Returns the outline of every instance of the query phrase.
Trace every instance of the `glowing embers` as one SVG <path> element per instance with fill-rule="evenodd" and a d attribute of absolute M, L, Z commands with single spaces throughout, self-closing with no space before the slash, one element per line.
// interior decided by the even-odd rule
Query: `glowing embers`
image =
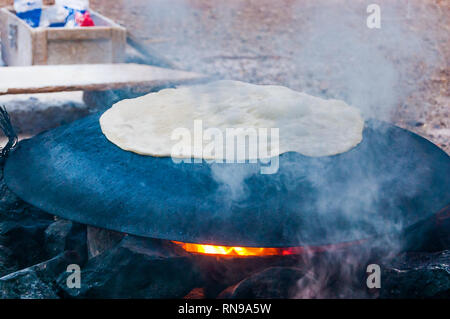
<path fill-rule="evenodd" d="M 304 251 L 304 247 L 273 248 L 242 247 L 227 246 L 205 245 L 201 244 L 185 243 L 175 241 L 171 241 L 174 243 L 182 247 L 186 251 L 192 253 L 212 255 L 240 256 L 266 256 L 283 255 L 281 256 L 290 255 L 296 255 L 301 253 Z"/>

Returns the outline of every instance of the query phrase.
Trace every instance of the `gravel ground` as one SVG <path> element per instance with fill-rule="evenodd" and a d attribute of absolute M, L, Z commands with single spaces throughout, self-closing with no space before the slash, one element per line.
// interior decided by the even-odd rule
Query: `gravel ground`
<path fill-rule="evenodd" d="M 414 131 L 431 140 L 450 153 L 449 74 L 448 62 L 450 55 L 450 7 L 448 1 L 431 0 L 377 1 L 381 9 L 381 29 L 369 29 L 366 25 L 367 5 L 374 1 L 312 0 L 233 0 L 227 1 L 207 0 L 115 0 L 91 0 L 92 7 L 122 24 L 134 35 L 156 52 L 168 58 L 181 68 L 209 74 L 222 78 L 234 79 L 263 84 L 280 84 L 315 95 L 342 99 L 360 108 L 367 117 L 375 117 L 390 121 Z"/>

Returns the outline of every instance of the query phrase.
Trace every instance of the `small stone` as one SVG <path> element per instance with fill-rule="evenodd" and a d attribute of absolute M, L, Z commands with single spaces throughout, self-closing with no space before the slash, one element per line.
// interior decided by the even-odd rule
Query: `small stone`
<path fill-rule="evenodd" d="M 81 288 L 67 288 L 66 284 L 67 274 L 62 274 L 58 280 L 59 287 L 70 297 L 81 298 L 181 298 L 187 295 L 193 288 L 201 286 L 200 279 L 200 274 L 196 272 L 189 257 L 177 255 L 158 241 L 127 235 L 120 243 L 113 248 L 89 260 L 81 272 Z"/>
<path fill-rule="evenodd" d="M 58 299 L 58 296 L 53 285 L 42 281 L 34 271 L 21 271 L 11 274 L 7 277 L 0 279 L 0 298 L 5 299 Z"/>
<path fill-rule="evenodd" d="M 0 298 L 17 299 L 55 299 L 59 298 L 59 291 L 55 281 L 61 273 L 65 272 L 69 264 L 79 263 L 79 259 L 77 258 L 77 254 L 67 252 L 59 255 L 49 260 L 33 266 L 15 272 L 0 278 Z"/>
<path fill-rule="evenodd" d="M 446 250 L 438 253 L 406 253 L 400 256 L 382 269 L 380 298 L 450 298 L 450 251 Z"/>
<path fill-rule="evenodd" d="M 27 207 L 18 212 L 9 211 L 9 215 L 5 214 L 0 221 L 0 243 L 11 250 L 20 267 L 23 268 L 43 261 L 48 258 L 45 249 L 43 249 L 44 243 L 44 237 L 45 230 L 53 222 L 51 215 L 43 215 L 31 207 Z"/>
<path fill-rule="evenodd" d="M 79 224 L 68 220 L 60 219 L 49 225 L 45 232 L 45 248 L 49 257 L 52 257 L 69 250 L 77 251 L 82 259 L 87 258 L 86 227 L 85 225 Z"/>
<path fill-rule="evenodd" d="M 403 232 L 402 245 L 402 252 L 439 252 L 450 248 L 450 208 L 446 207 L 440 211 L 435 215 L 433 215 L 425 220 L 410 227 Z"/>
<path fill-rule="evenodd" d="M 36 208 L 33 207 L 19 199 L 15 194 L 10 191 L 6 185 L 2 176 L 2 170 L 0 167 L 0 266 L 0 276 L 4 275 L 10 272 L 33 265 L 48 259 L 44 249 L 42 249 L 44 241 L 44 231 L 53 221 L 53 217 Z"/>
<path fill-rule="evenodd" d="M 226 288 L 239 282 L 247 278 L 253 274 L 258 273 L 268 268 L 277 266 L 290 267 L 298 265 L 300 262 L 297 256 L 248 256 L 244 258 L 240 257 L 220 257 L 204 255 L 199 254 L 192 257 L 195 261 L 195 265 L 199 270 L 205 283 L 205 293 L 208 298 L 214 298 Z"/>
<path fill-rule="evenodd" d="M 235 299 L 278 299 L 293 298 L 297 293 L 297 282 L 305 275 L 304 272 L 297 268 L 289 267 L 272 267 L 251 276 L 237 284 L 231 293 L 230 298 Z"/>
<path fill-rule="evenodd" d="M 87 226 L 87 236 L 88 254 L 90 259 L 110 249 L 119 243 L 123 238 L 125 234 L 118 232 L 113 231 L 95 227 L 91 226 Z"/>
<path fill-rule="evenodd" d="M 0 277 L 1 277 L 8 274 L 13 272 L 19 269 L 19 267 L 17 263 L 13 257 L 13 254 L 11 250 L 4 246 L 0 245 Z"/>

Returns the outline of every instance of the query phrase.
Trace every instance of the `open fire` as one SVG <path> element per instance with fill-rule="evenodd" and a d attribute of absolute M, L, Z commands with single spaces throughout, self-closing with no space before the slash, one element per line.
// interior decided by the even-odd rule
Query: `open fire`
<path fill-rule="evenodd" d="M 299 254 L 305 248 L 301 247 L 273 248 L 245 247 L 223 246 L 198 244 L 177 242 L 176 240 L 172 242 L 182 247 L 186 251 L 192 253 L 215 255 L 240 256 L 262 256 L 285 255 L 292 255 Z"/>
<path fill-rule="evenodd" d="M 353 245 L 358 243 L 362 243 L 364 240 L 361 241 L 349 242 L 337 244 L 312 247 L 304 247 L 300 246 L 296 247 L 272 248 L 266 247 L 248 247 L 228 246 L 224 246 L 205 244 L 183 243 L 184 242 L 172 241 L 172 242 L 184 249 L 186 252 L 198 254 L 231 256 L 279 256 L 298 255 L 307 252 L 320 252 L 338 249 Z"/>

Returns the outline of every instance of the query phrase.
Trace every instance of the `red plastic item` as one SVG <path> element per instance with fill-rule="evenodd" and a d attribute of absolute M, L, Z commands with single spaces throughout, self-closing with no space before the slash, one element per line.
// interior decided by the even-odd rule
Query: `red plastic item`
<path fill-rule="evenodd" d="M 87 11 L 84 13 L 76 12 L 75 15 L 75 21 L 78 26 L 84 27 L 95 26 L 95 25 L 88 11 Z"/>

